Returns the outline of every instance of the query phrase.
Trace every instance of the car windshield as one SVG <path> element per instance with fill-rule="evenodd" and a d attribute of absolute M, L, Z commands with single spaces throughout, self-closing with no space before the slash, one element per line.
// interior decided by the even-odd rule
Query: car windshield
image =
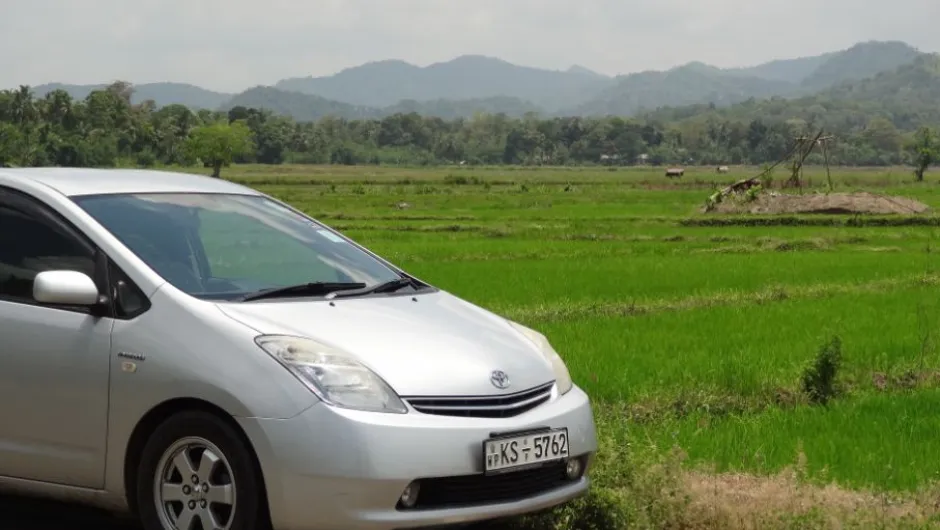
<path fill-rule="evenodd" d="M 318 282 L 372 286 L 400 278 L 398 273 L 327 228 L 264 196 L 196 193 L 175 194 L 159 193 L 85 196 L 74 198 L 77 203 L 168 282 L 190 295 L 204 299 L 237 300 L 261 291 L 294 285 Z"/>

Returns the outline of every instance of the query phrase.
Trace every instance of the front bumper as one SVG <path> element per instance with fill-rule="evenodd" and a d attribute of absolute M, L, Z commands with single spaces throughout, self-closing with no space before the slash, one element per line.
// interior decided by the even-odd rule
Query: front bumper
<path fill-rule="evenodd" d="M 358 412 L 317 404 L 297 417 L 286 420 L 239 418 L 257 453 L 265 479 L 273 525 L 280 530 L 345 529 L 389 530 L 470 522 L 523 514 L 552 507 L 583 494 L 590 484 L 587 477 L 555 485 L 549 490 L 521 498 L 453 508 L 396 509 L 403 491 L 414 480 L 441 477 L 460 477 L 483 474 L 482 442 L 494 432 L 509 432 L 544 427 L 569 429 L 569 456 L 592 459 L 597 446 L 593 417 L 588 397 L 577 386 L 567 394 L 516 417 L 501 419 L 446 417 L 418 413 L 396 414 Z"/>

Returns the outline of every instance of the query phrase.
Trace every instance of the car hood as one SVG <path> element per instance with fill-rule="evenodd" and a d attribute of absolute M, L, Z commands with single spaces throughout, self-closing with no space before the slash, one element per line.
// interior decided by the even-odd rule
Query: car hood
<path fill-rule="evenodd" d="M 439 291 L 415 296 L 386 296 L 325 300 L 284 300 L 244 303 L 221 303 L 217 306 L 228 316 L 264 334 L 285 334 L 311 338 L 345 350 L 382 377 L 400 396 L 484 396 L 518 392 L 552 381 L 554 376 L 551 366 L 533 343 L 504 319 L 445 292 Z M 489 380 L 494 370 L 501 370 L 509 376 L 510 387 L 498 390 Z"/>

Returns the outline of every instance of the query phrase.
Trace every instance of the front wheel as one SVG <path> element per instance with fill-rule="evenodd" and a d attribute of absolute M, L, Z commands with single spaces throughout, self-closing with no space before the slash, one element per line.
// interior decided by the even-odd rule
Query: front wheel
<path fill-rule="evenodd" d="M 180 413 L 171 417 L 158 427 L 145 446 L 137 476 L 138 503 L 141 520 L 146 530 L 252 530 L 265 528 L 263 487 L 253 455 L 232 427 L 212 414 L 195 411 Z"/>

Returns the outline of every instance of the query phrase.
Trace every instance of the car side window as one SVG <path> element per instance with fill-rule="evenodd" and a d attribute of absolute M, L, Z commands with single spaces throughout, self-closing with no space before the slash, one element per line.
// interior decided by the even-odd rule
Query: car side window
<path fill-rule="evenodd" d="M 93 252 L 58 225 L 32 209 L 5 199 L 4 193 L 0 189 L 0 299 L 30 303 L 36 303 L 32 293 L 34 277 L 40 272 L 51 270 L 71 270 L 81 272 L 95 278 L 95 261 Z"/>

